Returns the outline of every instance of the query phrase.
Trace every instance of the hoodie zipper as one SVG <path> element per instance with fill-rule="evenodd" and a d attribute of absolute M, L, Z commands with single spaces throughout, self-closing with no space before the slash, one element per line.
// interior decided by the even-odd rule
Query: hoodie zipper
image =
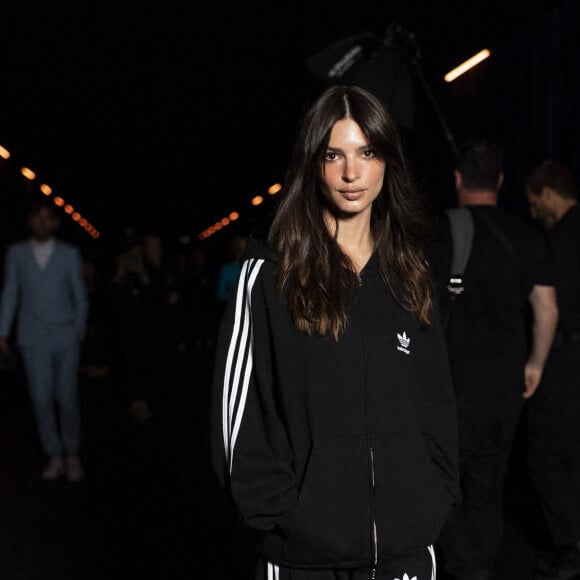
<path fill-rule="evenodd" d="M 370 449 L 371 471 L 372 507 L 372 535 L 373 557 L 373 565 L 370 570 L 370 579 L 374 580 L 376 576 L 376 568 L 378 561 L 377 531 L 375 513 L 375 488 L 374 455 L 372 443 Z"/>
<path fill-rule="evenodd" d="M 375 511 L 375 481 L 374 458 L 374 451 L 372 438 L 369 443 L 370 477 L 371 475 L 371 502 L 372 524 L 372 551 L 373 563 L 369 571 L 369 579 L 375 580 L 376 576 L 376 569 L 378 561 L 378 546 L 376 522 Z M 368 378 L 365 366 L 364 376 L 365 402 L 365 410 L 367 429 L 370 422 L 369 413 L 369 403 Z M 359 286 L 362 286 L 362 279 L 361 274 L 357 272 L 356 274 Z M 363 328 L 363 354 L 365 354 L 365 337 Z M 364 355 L 363 360 L 367 357 Z"/>

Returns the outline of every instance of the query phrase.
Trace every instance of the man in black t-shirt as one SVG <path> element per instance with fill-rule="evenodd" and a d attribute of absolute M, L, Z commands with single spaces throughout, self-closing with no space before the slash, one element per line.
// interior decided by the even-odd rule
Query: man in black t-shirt
<path fill-rule="evenodd" d="M 527 443 L 527 456 L 531 478 L 536 488 L 552 543 L 551 550 L 545 569 L 538 569 L 536 579 L 565 579 L 580 575 L 580 207 L 577 202 L 576 184 L 571 171 L 559 162 L 546 159 L 529 175 L 526 182 L 526 191 L 532 216 L 547 230 L 548 248 L 554 264 L 557 295 L 560 314 L 556 337 L 540 385 L 533 398 L 528 401 L 525 408 Z"/>
<path fill-rule="evenodd" d="M 454 172 L 459 206 L 468 208 L 473 221 L 473 236 L 471 249 L 463 277 L 463 292 L 456 296 L 447 290 L 452 259 L 453 241 L 449 221 L 444 217 L 438 221 L 438 235 L 432 259 L 438 285 L 440 306 L 446 325 L 447 344 L 458 409 L 462 503 L 447 522 L 438 544 L 444 573 L 457 580 L 492 578 L 496 559 L 501 546 L 503 527 L 503 490 L 509 456 L 525 399 L 530 397 L 538 386 L 554 335 L 557 318 L 557 307 L 550 261 L 542 235 L 523 220 L 498 207 L 498 193 L 503 181 L 501 155 L 497 147 L 490 143 L 480 142 L 466 144 L 460 149 Z M 529 345 L 526 316 L 531 306 L 533 335 Z"/>

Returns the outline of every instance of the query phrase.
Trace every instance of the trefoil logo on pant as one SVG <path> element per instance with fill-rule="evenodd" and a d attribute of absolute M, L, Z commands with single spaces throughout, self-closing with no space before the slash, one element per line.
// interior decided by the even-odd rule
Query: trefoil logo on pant
<path fill-rule="evenodd" d="M 410 354 L 409 345 L 412 339 L 407 337 L 405 331 L 401 334 L 397 333 L 397 337 L 399 344 L 396 349 L 408 355 Z"/>

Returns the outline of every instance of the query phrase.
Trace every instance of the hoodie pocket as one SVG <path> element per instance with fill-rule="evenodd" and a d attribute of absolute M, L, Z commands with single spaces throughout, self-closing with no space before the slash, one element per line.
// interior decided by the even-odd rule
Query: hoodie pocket
<path fill-rule="evenodd" d="M 341 437 L 317 442 L 313 445 L 295 508 L 282 527 L 284 550 L 283 557 L 286 562 L 312 565 L 321 564 L 325 565 L 366 560 L 371 556 L 371 527 L 369 456 L 365 437 Z"/>
<path fill-rule="evenodd" d="M 446 489 L 437 469 L 429 455 L 420 432 L 415 431 L 381 433 L 375 437 L 375 471 L 377 532 L 380 558 L 381 554 L 399 552 L 434 543 L 439 534 L 451 507 L 452 498 Z"/>

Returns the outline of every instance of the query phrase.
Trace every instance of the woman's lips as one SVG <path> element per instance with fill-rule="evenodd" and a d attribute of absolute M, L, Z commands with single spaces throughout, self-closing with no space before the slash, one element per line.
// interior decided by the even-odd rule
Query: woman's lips
<path fill-rule="evenodd" d="M 346 199 L 350 201 L 354 201 L 359 199 L 364 193 L 364 189 L 357 189 L 355 190 L 339 190 L 340 194 Z"/>

